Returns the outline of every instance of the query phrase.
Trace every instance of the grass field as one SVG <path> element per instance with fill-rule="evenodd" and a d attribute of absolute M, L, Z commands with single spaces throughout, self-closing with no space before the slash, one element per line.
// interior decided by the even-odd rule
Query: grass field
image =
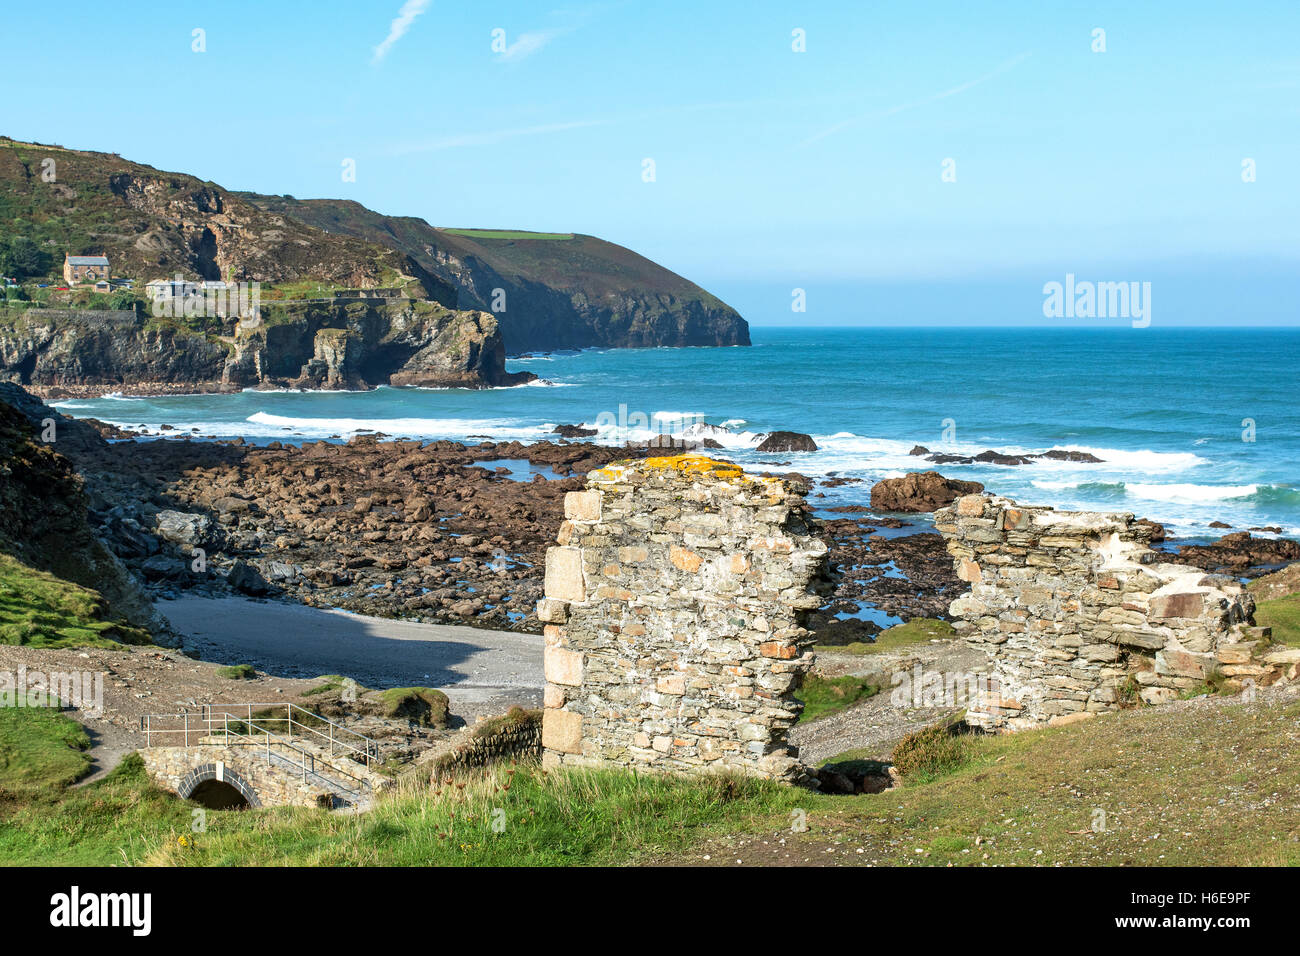
<path fill-rule="evenodd" d="M 569 240 L 575 238 L 573 233 L 556 233 L 534 232 L 514 230 L 500 230 L 457 228 L 443 228 L 439 231 L 468 238 L 477 239 L 515 240 L 520 239 L 555 240 Z"/>
<path fill-rule="evenodd" d="M 43 712 L 13 710 L 0 725 L 0 753 L 15 754 L 16 738 L 26 750 L 0 774 L 0 860 L 7 863 L 209 865 L 571 865 L 693 861 L 725 855 L 761 863 L 772 846 L 859 863 L 906 865 L 1206 865 L 1300 864 L 1300 767 L 1291 757 L 1300 741 L 1300 703 L 1293 697 L 1244 705 L 1235 701 L 1168 705 L 1106 715 L 1083 724 L 992 738 L 969 738 L 964 765 L 946 774 L 874 795 L 831 797 L 771 783 L 721 776 L 688 779 L 610 771 L 543 772 L 535 767 L 504 767 L 434 790 L 410 784 L 360 817 L 292 807 L 254 811 L 207 811 L 205 832 L 191 833 L 191 806 L 151 787 L 137 758 L 130 758 L 106 779 L 81 789 L 61 789 L 83 760 L 73 733 Z M 808 831 L 791 833 L 790 820 L 798 809 Z"/>

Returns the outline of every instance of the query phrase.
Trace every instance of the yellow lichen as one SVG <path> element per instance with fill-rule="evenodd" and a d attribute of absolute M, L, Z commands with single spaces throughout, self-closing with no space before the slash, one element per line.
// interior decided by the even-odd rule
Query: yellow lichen
<path fill-rule="evenodd" d="M 656 457 L 638 460 L 633 459 L 614 462 L 600 469 L 589 472 L 587 481 L 597 483 L 610 483 L 624 480 L 630 471 L 671 471 L 681 475 L 724 480 L 739 479 L 771 486 L 780 484 L 780 479 L 774 477 L 747 475 L 737 464 L 694 453 L 685 453 L 680 455 Z"/>

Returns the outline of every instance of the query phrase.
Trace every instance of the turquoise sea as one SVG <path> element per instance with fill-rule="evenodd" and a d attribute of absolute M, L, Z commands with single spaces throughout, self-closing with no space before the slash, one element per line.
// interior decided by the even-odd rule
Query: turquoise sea
<path fill-rule="evenodd" d="M 344 438 L 366 428 L 395 437 L 530 441 L 544 439 L 558 423 L 600 425 L 601 441 L 640 440 L 657 433 L 710 435 L 727 447 L 716 455 L 746 463 L 873 480 L 927 468 L 984 482 L 989 489 L 1027 503 L 1133 512 L 1165 523 L 1179 535 L 1205 536 L 1214 520 L 1240 527 L 1279 526 L 1287 536 L 1300 536 L 1300 410 L 1297 405 L 1300 329 L 924 329 L 755 327 L 749 348 L 591 350 L 511 358 L 509 369 L 534 371 L 544 380 L 529 386 L 481 391 L 382 388 L 366 393 L 248 391 L 232 395 L 83 399 L 58 403 L 62 410 L 160 434 L 163 423 L 196 436 L 292 441 Z M 1039 452 L 1054 448 L 1086 450 L 1104 461 L 1100 465 L 1042 461 L 1025 466 L 932 465 L 907 453 L 916 444 L 944 453 Z M 820 448 L 817 452 L 774 455 L 756 453 L 757 436 L 776 428 L 811 433 Z M 828 488 L 821 505 L 865 501 L 869 484 Z"/>

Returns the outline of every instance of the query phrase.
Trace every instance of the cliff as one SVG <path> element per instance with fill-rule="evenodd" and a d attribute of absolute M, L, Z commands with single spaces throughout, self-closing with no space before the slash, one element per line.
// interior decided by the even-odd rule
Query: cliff
<path fill-rule="evenodd" d="M 420 218 L 384 216 L 353 201 L 327 199 L 308 200 L 240 193 L 240 198 L 269 212 L 338 235 L 364 239 L 404 254 L 422 269 L 455 289 L 457 308 L 494 311 L 510 352 L 592 347 L 721 346 L 750 344 L 747 322 L 733 309 L 697 285 L 627 248 L 587 235 L 434 228 Z"/>
<path fill-rule="evenodd" d="M 175 640 L 168 623 L 160 617 L 137 581 L 91 529 L 85 485 L 68 458 L 55 449 L 104 442 L 88 424 L 68 420 L 15 386 L 0 383 L 0 555 L 7 556 L 3 564 L 4 592 L 0 607 L 0 643 L 48 644 L 63 639 L 108 639 L 128 643 L 147 643 L 151 637 L 164 644 Z"/>
<path fill-rule="evenodd" d="M 257 386 L 362 389 L 381 384 L 476 388 L 520 384 L 534 377 L 529 373 L 507 373 L 504 367 L 505 349 L 497 323 L 489 313 L 456 311 L 430 301 L 403 299 L 330 302 L 277 302 L 262 306 L 262 320 L 251 328 L 232 318 L 215 328 L 126 311 L 30 309 L 7 318 L 0 312 L 0 379 L 34 387 L 41 391 L 121 388 L 143 392 L 164 385 L 206 390 L 228 390 Z"/>

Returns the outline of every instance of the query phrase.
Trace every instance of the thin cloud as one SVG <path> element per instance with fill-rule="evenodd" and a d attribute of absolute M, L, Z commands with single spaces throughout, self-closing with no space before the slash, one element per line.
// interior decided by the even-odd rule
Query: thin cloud
<path fill-rule="evenodd" d="M 428 7 L 431 0 L 406 0 L 398 14 L 391 22 L 388 34 L 384 40 L 374 48 L 372 62 L 377 64 L 385 57 L 394 44 L 404 36 L 414 22 Z"/>
<path fill-rule="evenodd" d="M 880 119 L 959 94 L 1011 70 L 1030 57 L 1030 53 L 1026 52 L 1009 59 L 991 71 L 970 81 L 921 99 L 901 104 L 886 110 L 850 118 L 831 126 L 804 141 L 800 146 L 807 146 L 850 126 L 872 119 Z"/>
<path fill-rule="evenodd" d="M 557 28 L 547 30 L 537 31 L 520 34 L 516 40 L 505 48 L 496 58 L 500 61 L 519 61 L 540 50 L 554 39 L 568 32 L 573 28 L 562 29 Z"/>
<path fill-rule="evenodd" d="M 492 145 L 507 139 L 539 135 L 604 125 L 604 120 L 579 120 L 524 127 L 496 130 L 451 136 L 416 144 L 400 147 L 393 151 L 392 155 L 405 155 L 415 153 L 433 152 L 456 148 Z"/>

